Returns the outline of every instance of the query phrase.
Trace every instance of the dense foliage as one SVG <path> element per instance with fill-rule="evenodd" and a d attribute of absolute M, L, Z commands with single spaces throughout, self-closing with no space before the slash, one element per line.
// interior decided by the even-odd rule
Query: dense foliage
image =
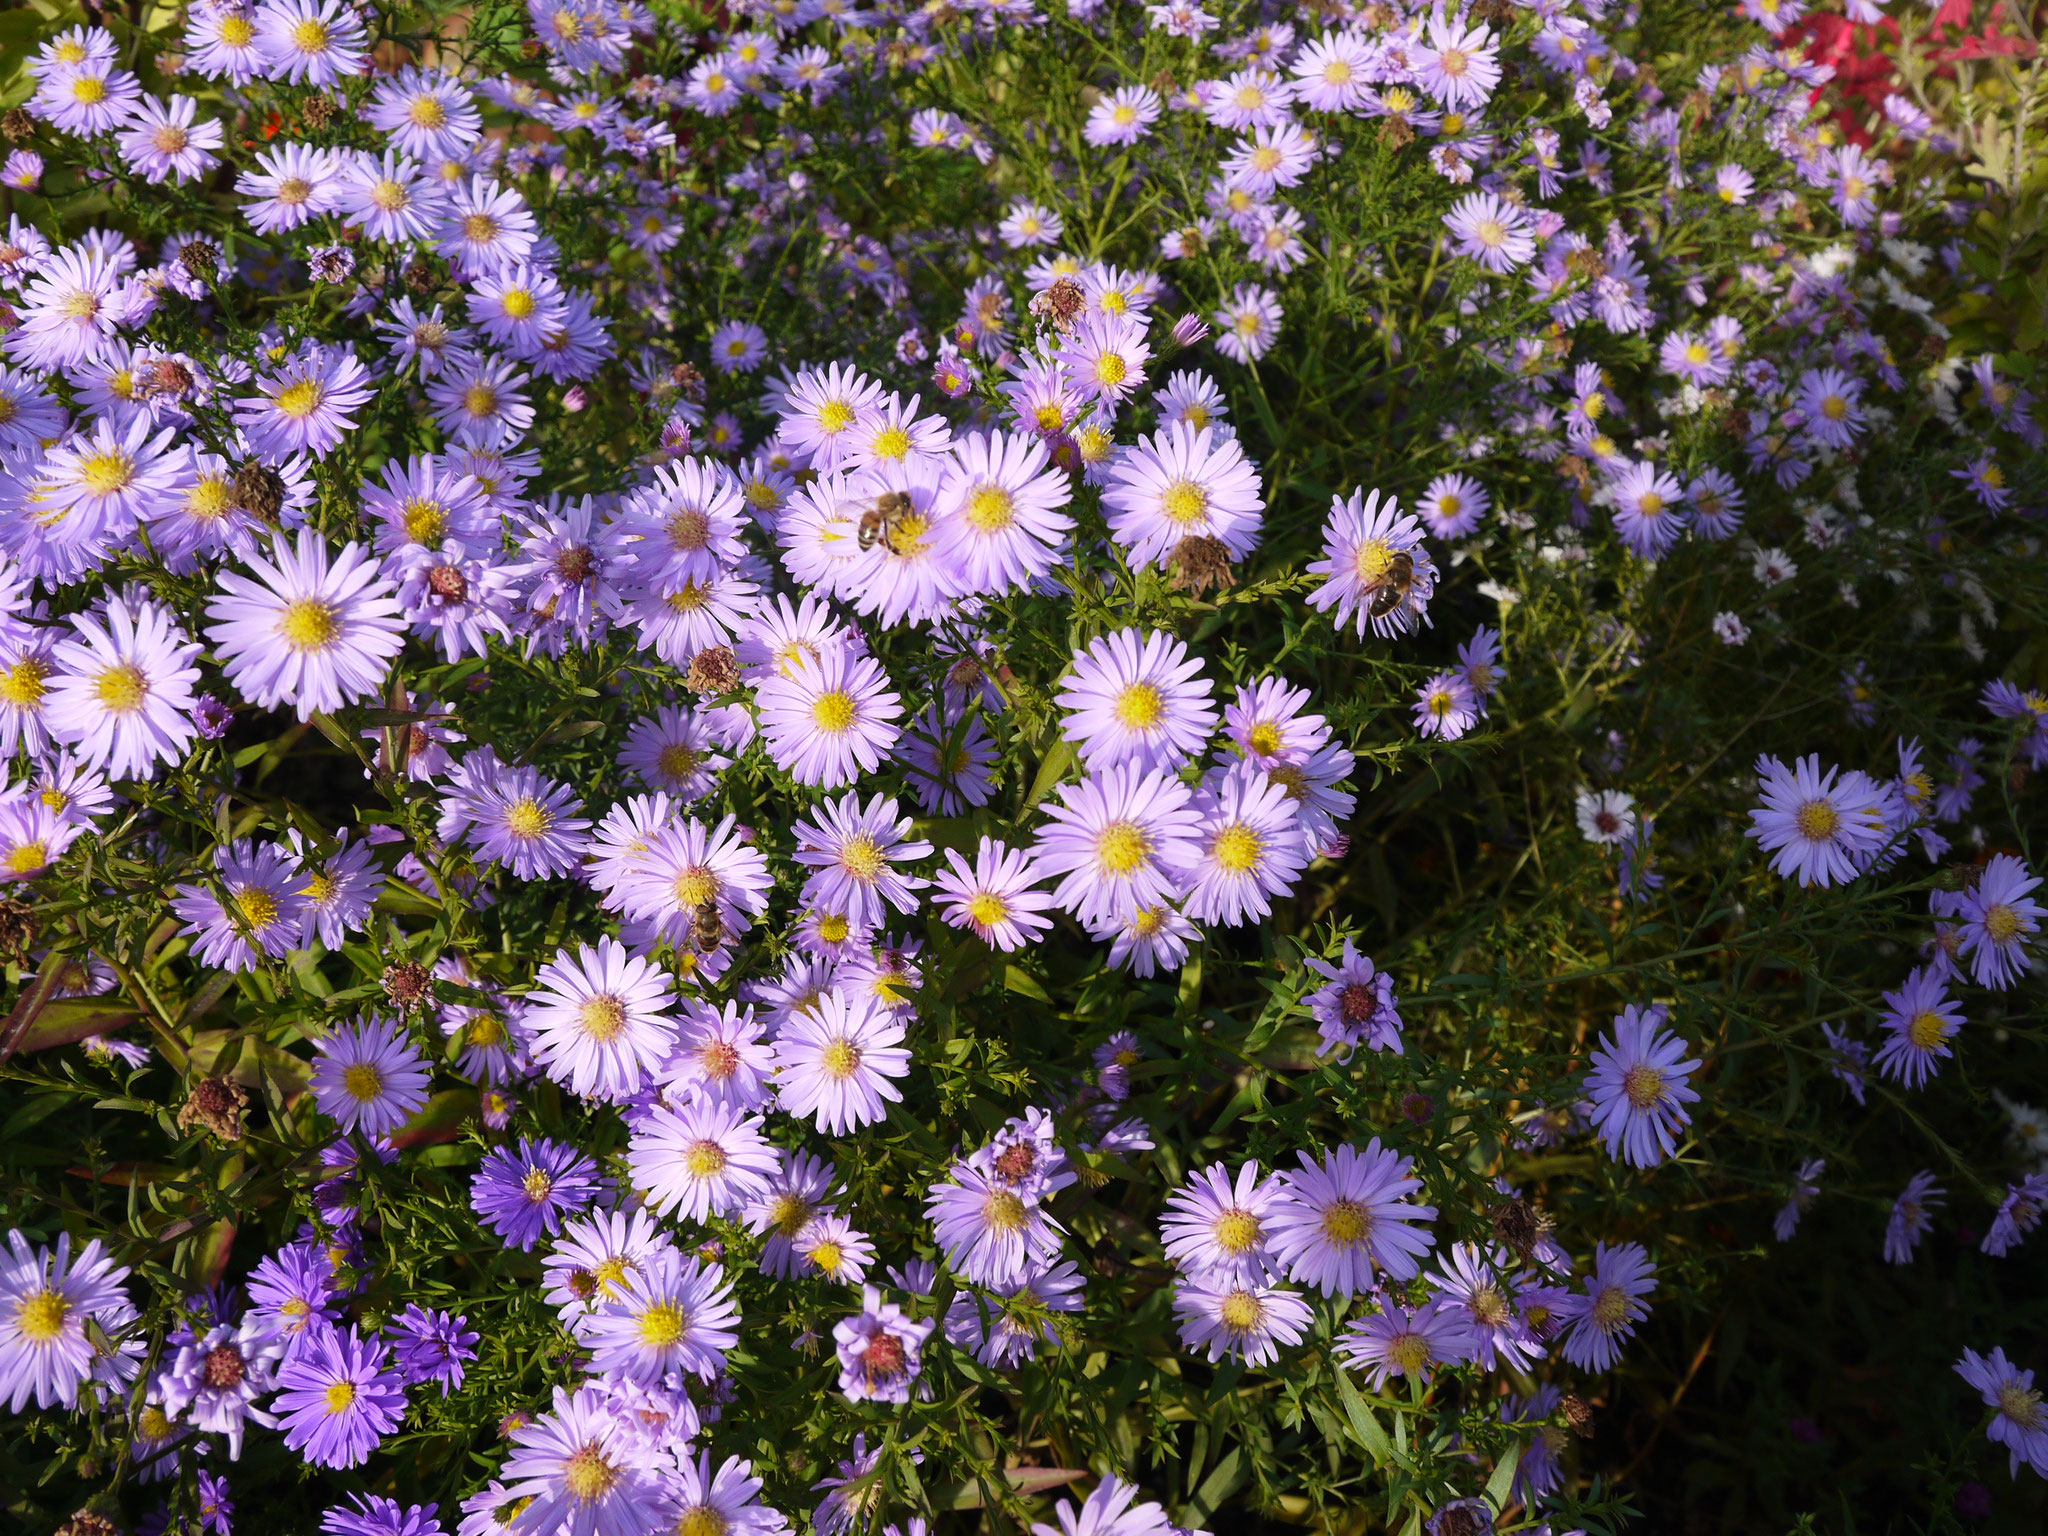
<path fill-rule="evenodd" d="M 1570 1 L 1214 7 L 1087 0 L 405 3 L 33 5 L 0 14 L 0 730 L 7 1011 L 0 1029 L 0 1493 L 10 1528 L 358 1536 L 1188 1530 L 2038 1530 L 2046 1515 L 2048 1080 L 2037 967 L 2048 728 L 2048 456 L 2034 412 L 2047 304 L 2038 17 L 2011 6 Z"/>

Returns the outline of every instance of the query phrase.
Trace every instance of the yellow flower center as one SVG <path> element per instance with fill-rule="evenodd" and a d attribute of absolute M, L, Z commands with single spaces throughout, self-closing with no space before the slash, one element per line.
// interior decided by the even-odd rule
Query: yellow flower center
<path fill-rule="evenodd" d="M 1232 1207 L 1221 1214 L 1214 1223 L 1213 1234 L 1217 1246 L 1226 1254 L 1237 1255 L 1249 1251 L 1261 1240 L 1263 1232 L 1261 1224 L 1256 1216 L 1242 1208 Z"/>
<path fill-rule="evenodd" d="M 1172 522 L 1185 526 L 1202 519 L 1207 513 L 1209 502 L 1206 489 L 1191 481 L 1183 479 L 1173 482 L 1162 494 L 1160 504 L 1162 513 Z"/>
<path fill-rule="evenodd" d="M 383 1091 L 384 1077 L 375 1065 L 367 1063 L 358 1063 L 347 1068 L 342 1075 L 342 1085 L 345 1091 L 358 1102 L 367 1103 L 379 1097 Z"/>
<path fill-rule="evenodd" d="M 2008 1380 L 1999 1387 L 1997 1395 L 2000 1413 L 2022 1428 L 2030 1431 L 2042 1428 L 2048 1417 L 2043 1411 L 2041 1393 L 2022 1387 L 2016 1380 Z"/>
<path fill-rule="evenodd" d="M 1227 873 L 1240 874 L 1255 868 L 1262 854 L 1263 840 L 1252 829 L 1240 823 L 1225 828 L 1215 839 L 1212 850 L 1216 864 Z"/>
<path fill-rule="evenodd" d="M 812 711 L 814 722 L 820 730 L 834 734 L 844 733 L 852 727 L 857 717 L 857 706 L 852 696 L 843 690 L 828 690 L 813 702 Z"/>
<path fill-rule="evenodd" d="M 468 1045 L 483 1048 L 493 1048 L 502 1044 L 505 1038 L 505 1029 L 503 1023 L 497 1016 L 490 1014 L 478 1014 L 471 1017 L 465 1027 L 465 1038 Z"/>
<path fill-rule="evenodd" d="M 121 663 L 101 673 L 95 684 L 95 696 L 107 710 L 116 713 L 131 713 L 141 707 L 148 693 L 148 682 L 142 672 L 131 664 Z"/>
<path fill-rule="evenodd" d="M 1392 568 L 1395 552 L 1384 540 L 1374 539 L 1360 545 L 1354 556 L 1355 573 L 1361 582 L 1370 583 L 1382 580 Z"/>
<path fill-rule="evenodd" d="M 43 868 L 49 861 L 46 843 L 38 841 L 20 845 L 7 855 L 6 867 L 10 873 L 17 875 L 27 875 Z"/>
<path fill-rule="evenodd" d="M 871 448 L 872 456 L 879 459 L 898 460 L 905 458 L 911 447 L 910 435 L 900 426 L 892 424 L 876 435 Z"/>
<path fill-rule="evenodd" d="M 563 1462 L 561 1472 L 564 1486 L 573 1498 L 583 1503 L 593 1503 L 605 1496 L 619 1481 L 619 1472 L 604 1456 L 598 1445 L 593 1442 L 585 1445 Z M 643 1322 L 643 1337 L 646 1326 Z"/>
<path fill-rule="evenodd" d="M 71 1306 L 64 1296 L 53 1290 L 45 1289 L 30 1294 L 18 1305 L 15 1321 L 18 1331 L 31 1344 L 47 1342 L 61 1335 L 69 1316 Z"/>
<path fill-rule="evenodd" d="M 819 1057 L 821 1066 L 828 1076 L 841 1080 L 849 1078 L 857 1071 L 861 1060 L 861 1054 L 857 1046 L 843 1038 L 836 1038 L 826 1045 Z"/>
<path fill-rule="evenodd" d="M 1008 914 L 1007 905 L 1002 898 L 992 893 L 982 892 L 970 901 L 968 910 L 974 922 L 983 927 L 988 927 L 1004 920 Z"/>
<path fill-rule="evenodd" d="M 437 96 L 423 95 L 413 99 L 407 110 L 408 119 L 416 126 L 430 130 L 444 127 L 448 120 L 447 110 Z"/>
<path fill-rule="evenodd" d="M 1110 386 L 1121 384 L 1128 374 L 1129 366 L 1123 355 L 1116 352 L 1105 352 L 1096 359 L 1094 372 L 1098 382 Z"/>
<path fill-rule="evenodd" d="M 1795 814 L 1795 825 L 1799 836 L 1809 841 L 1822 841 L 1832 837 L 1840 825 L 1840 813 L 1832 803 L 1823 798 L 1802 802 Z"/>
<path fill-rule="evenodd" d="M 1609 1285 L 1601 1288 L 1590 1307 L 1590 1314 L 1596 1325 L 1604 1332 L 1613 1332 L 1630 1319 L 1631 1304 L 1628 1294 L 1619 1286 Z"/>
<path fill-rule="evenodd" d="M 448 508 L 432 499 L 410 498 L 403 504 L 402 513 L 404 530 L 409 541 L 422 544 L 438 544 L 445 535 L 448 525 Z"/>
<path fill-rule="evenodd" d="M 39 707 L 47 692 L 47 681 L 53 669 L 45 662 L 35 657 L 27 657 L 0 675 L 0 699 L 13 708 L 31 710 Z"/>
<path fill-rule="evenodd" d="M 1263 1308 L 1256 1295 L 1246 1290 L 1236 1290 L 1229 1293 L 1219 1306 L 1218 1317 L 1225 1327 L 1234 1333 L 1246 1333 L 1257 1327 L 1263 1315 Z"/>
<path fill-rule="evenodd" d="M 848 429 L 856 419 L 856 412 L 846 401 L 834 399 L 826 402 L 819 408 L 816 418 L 819 428 L 828 435 L 836 435 Z"/>
<path fill-rule="evenodd" d="M 1431 1351 L 1425 1338 L 1412 1333 L 1406 1333 L 1398 1336 L 1387 1345 L 1386 1354 L 1389 1363 L 1401 1374 L 1412 1376 L 1420 1374 L 1430 1363 Z"/>
<path fill-rule="evenodd" d="M 309 54 L 325 52 L 330 47 L 330 34 L 325 25 L 317 19 L 306 19 L 295 25 L 290 34 L 292 44 L 302 52 Z"/>
<path fill-rule="evenodd" d="M 337 1380 L 327 1387 L 324 1394 L 325 1411 L 332 1416 L 347 1412 L 354 1404 L 357 1393 L 356 1385 L 351 1381 Z"/>
<path fill-rule="evenodd" d="M 676 1536 L 726 1536 L 729 1527 L 726 1519 L 716 1510 L 707 1505 L 695 1505 L 683 1511 L 676 1524 Z"/>
<path fill-rule="evenodd" d="M 585 1000 L 579 1010 L 579 1023 L 587 1037 L 601 1044 L 611 1041 L 623 1031 L 627 1016 L 622 1000 L 610 995 L 598 995 Z"/>
<path fill-rule="evenodd" d="M 1995 944 L 2004 945 L 2010 943 L 2019 936 L 2022 929 L 2022 919 L 2014 908 L 2004 903 L 1996 903 L 1987 909 L 1983 921 L 1986 934 Z"/>
<path fill-rule="evenodd" d="M 1922 1010 L 1914 1015 L 1909 1024 L 1907 1033 L 1912 1046 L 1922 1050 L 1929 1050 L 1945 1041 L 1953 1031 L 1948 1020 L 1934 1010 Z"/>
<path fill-rule="evenodd" d="M 1339 1198 L 1327 1206 L 1322 1213 L 1320 1224 L 1325 1237 L 1333 1243 L 1351 1246 L 1360 1242 L 1370 1230 L 1372 1222 L 1370 1212 L 1363 1205 L 1347 1198 Z"/>
<path fill-rule="evenodd" d="M 1158 689 L 1149 683 L 1139 682 L 1128 686 L 1119 696 L 1113 710 L 1117 722 L 1129 729 L 1148 730 L 1158 725 L 1165 713 L 1164 702 Z"/>
<path fill-rule="evenodd" d="M 232 897 L 233 903 L 244 923 L 250 930 L 262 930 L 272 924 L 278 916 L 278 905 L 273 895 L 265 889 L 253 885 L 241 888 Z"/>
<path fill-rule="evenodd" d="M 1098 834 L 1096 849 L 1098 862 L 1104 871 L 1113 875 L 1128 875 L 1144 863 L 1150 851 L 1150 841 L 1143 829 L 1131 822 L 1115 822 L 1106 827 Z"/>
<path fill-rule="evenodd" d="M 485 384 L 476 383 L 466 389 L 462 398 L 463 408 L 468 415 L 477 418 L 489 417 L 498 410 L 498 395 L 496 390 Z"/>
<path fill-rule="evenodd" d="M 97 105 L 105 99 L 108 93 L 108 88 L 104 79 L 96 76 L 87 75 L 76 78 L 71 87 L 75 100 L 82 105 L 90 106 Z"/>
<path fill-rule="evenodd" d="M 686 1169 L 695 1178 L 707 1178 L 722 1171 L 727 1167 L 729 1160 L 727 1153 L 715 1140 L 701 1139 L 692 1144 L 685 1156 Z"/>
<path fill-rule="evenodd" d="M 545 807 L 531 797 L 522 797 L 511 805 L 505 813 L 504 824 L 506 831 L 515 838 L 530 840 L 544 835 L 552 824 L 553 816 Z"/>
<path fill-rule="evenodd" d="M 984 484 L 976 487 L 967 497 L 965 513 L 968 523 L 979 532 L 992 533 L 1010 527 L 1015 521 L 1014 499 L 1008 491 L 998 485 Z"/>
<path fill-rule="evenodd" d="M 501 298 L 501 307 L 508 317 L 515 320 L 529 319 L 538 310 L 538 301 L 529 290 L 515 287 L 505 290 Z"/>
<path fill-rule="evenodd" d="M 1666 1092 L 1664 1074 L 1657 1068 L 1646 1063 L 1636 1063 L 1624 1073 L 1623 1090 L 1631 1105 L 1638 1109 L 1648 1109 L 1662 1103 Z"/>
<path fill-rule="evenodd" d="M 311 416 L 322 402 L 325 393 L 318 381 L 307 379 L 293 384 L 280 391 L 275 398 L 275 406 L 279 413 L 291 419 L 300 420 Z"/>
<path fill-rule="evenodd" d="M 1022 1229 L 1028 1221 L 1028 1210 L 1019 1195 L 1007 1190 L 998 1190 L 990 1193 L 984 1201 L 983 1220 L 990 1229 L 1002 1232 L 1014 1232 Z"/>
<path fill-rule="evenodd" d="M 886 869 L 886 860 L 880 847 L 873 839 L 865 835 L 858 835 L 848 840 L 839 857 L 840 867 L 848 874 L 865 883 L 875 880 Z"/>

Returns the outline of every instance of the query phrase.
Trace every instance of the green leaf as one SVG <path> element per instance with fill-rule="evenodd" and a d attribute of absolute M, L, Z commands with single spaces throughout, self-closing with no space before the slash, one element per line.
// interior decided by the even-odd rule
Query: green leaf
<path fill-rule="evenodd" d="M 1036 1001 L 1050 1005 L 1052 1000 L 1041 984 L 1027 972 L 1014 965 L 1005 965 L 1003 975 L 1003 981 L 1006 990 L 1028 997 Z"/>
<path fill-rule="evenodd" d="M 1522 1451 L 1522 1442 L 1516 1441 L 1511 1444 L 1505 1454 L 1501 1457 L 1487 1483 L 1485 1493 L 1497 1514 L 1505 1509 L 1509 1501 L 1509 1496 Z"/>
<path fill-rule="evenodd" d="M 1356 1439 L 1372 1458 L 1375 1468 L 1381 1467 L 1396 1459 L 1395 1450 L 1384 1429 L 1349 1379 L 1339 1371 L 1335 1378 L 1340 1404 Z"/>
<path fill-rule="evenodd" d="M 1078 761 L 1076 750 L 1072 743 L 1062 739 L 1055 743 L 1043 760 L 1025 801 L 1026 807 L 1034 806 L 1046 797 L 1054 787 Z"/>

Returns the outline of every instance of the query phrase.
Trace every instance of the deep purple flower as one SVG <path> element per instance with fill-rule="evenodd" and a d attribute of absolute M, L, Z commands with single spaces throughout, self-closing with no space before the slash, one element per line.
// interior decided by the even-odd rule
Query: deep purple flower
<path fill-rule="evenodd" d="M 517 1149 L 497 1148 L 486 1157 L 472 1185 L 471 1203 L 482 1223 L 498 1234 L 506 1246 L 529 1252 L 544 1235 L 559 1233 L 563 1220 L 588 1208 L 600 1187 L 596 1163 L 572 1146 L 546 1139 L 522 1138 Z"/>
<path fill-rule="evenodd" d="M 388 1353 L 382 1342 L 362 1340 L 353 1327 L 346 1333 L 324 1326 L 303 1336 L 278 1376 L 280 1389 L 274 1405 L 283 1419 L 286 1444 L 315 1466 L 348 1467 L 362 1464 L 402 1419 L 406 1399 L 398 1378 L 388 1370 Z"/>

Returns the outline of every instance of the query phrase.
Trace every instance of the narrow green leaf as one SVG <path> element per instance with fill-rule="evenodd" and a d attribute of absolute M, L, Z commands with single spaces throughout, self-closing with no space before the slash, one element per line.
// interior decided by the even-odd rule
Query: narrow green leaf
<path fill-rule="evenodd" d="M 1509 1496 L 1522 1451 L 1522 1444 L 1518 1441 L 1511 1444 L 1506 1452 L 1499 1460 L 1486 1486 L 1485 1493 L 1497 1514 L 1504 1509 L 1509 1501 Z"/>

